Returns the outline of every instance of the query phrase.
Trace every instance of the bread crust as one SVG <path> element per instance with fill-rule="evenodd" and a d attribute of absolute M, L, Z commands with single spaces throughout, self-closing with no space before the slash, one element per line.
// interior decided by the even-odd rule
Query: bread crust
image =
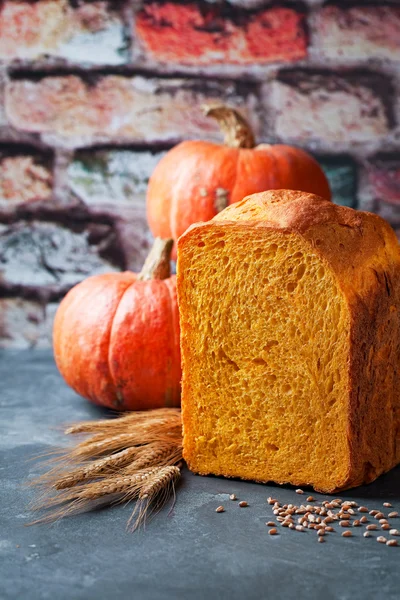
<path fill-rule="evenodd" d="M 339 206 L 312 194 L 285 190 L 276 190 L 253 195 L 219 213 L 211 222 L 192 225 L 178 241 L 178 300 L 184 281 L 179 265 L 179 254 L 187 244 L 196 244 L 207 228 L 238 226 L 251 229 L 258 228 L 269 228 L 284 235 L 295 232 L 303 238 L 333 273 L 347 303 L 350 316 L 350 354 L 348 358 L 349 380 L 348 426 L 349 468 L 345 480 L 336 488 L 319 490 L 331 493 L 373 481 L 377 477 L 400 463 L 400 254 L 398 241 L 389 224 L 377 215 Z M 185 411 L 185 392 L 182 397 L 184 433 L 189 424 Z M 186 453 L 184 440 L 184 452 L 190 464 L 190 452 Z M 183 329 L 180 336 L 186 336 Z"/>

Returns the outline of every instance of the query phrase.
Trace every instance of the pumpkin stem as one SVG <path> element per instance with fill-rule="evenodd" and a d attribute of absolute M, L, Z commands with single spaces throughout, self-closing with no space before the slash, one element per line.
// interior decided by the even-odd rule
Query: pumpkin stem
<path fill-rule="evenodd" d="M 254 148 L 255 144 L 255 140 L 254 135 L 249 124 L 241 114 L 236 110 L 222 104 L 211 104 L 209 105 L 203 105 L 201 108 L 205 116 L 213 118 L 217 121 L 224 136 L 224 144 L 233 148 Z"/>
<path fill-rule="evenodd" d="M 169 278 L 171 274 L 170 263 L 173 244 L 173 240 L 171 239 L 164 240 L 160 238 L 156 238 L 143 266 L 142 270 L 138 276 L 138 280 L 146 280 L 157 279 L 161 280 Z"/>

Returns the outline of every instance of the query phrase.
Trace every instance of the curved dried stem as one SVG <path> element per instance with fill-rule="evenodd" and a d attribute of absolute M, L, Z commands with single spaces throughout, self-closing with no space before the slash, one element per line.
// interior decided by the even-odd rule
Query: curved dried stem
<path fill-rule="evenodd" d="M 244 117 L 236 110 L 220 103 L 216 104 L 205 105 L 201 107 L 205 116 L 213 118 L 217 121 L 220 128 L 224 135 L 224 144 L 232 148 L 245 148 L 250 149 L 255 147 L 255 139 L 251 127 Z"/>

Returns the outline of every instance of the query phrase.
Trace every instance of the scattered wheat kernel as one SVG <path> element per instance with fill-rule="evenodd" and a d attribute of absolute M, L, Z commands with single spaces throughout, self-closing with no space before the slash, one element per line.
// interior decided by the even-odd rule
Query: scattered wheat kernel
<path fill-rule="evenodd" d="M 234 501 L 237 500 L 237 496 L 234 494 L 232 494 L 229 496 L 230 500 Z"/>
<path fill-rule="evenodd" d="M 387 546 L 398 546 L 398 544 L 397 540 L 388 540 L 386 543 Z"/>
<path fill-rule="evenodd" d="M 333 527 L 329 526 L 325 528 L 325 531 L 328 532 L 333 532 L 336 530 Z"/>
<path fill-rule="evenodd" d="M 268 497 L 267 500 L 268 504 L 272 505 L 278 502 L 277 500 L 271 497 Z"/>
<path fill-rule="evenodd" d="M 379 522 L 381 524 L 387 524 L 388 522 L 388 520 L 384 518 L 382 519 L 380 519 Z"/>
<path fill-rule="evenodd" d="M 400 531 L 396 529 L 392 529 L 388 532 L 392 535 L 396 536 L 400 536 Z"/>
<path fill-rule="evenodd" d="M 240 501 L 239 503 L 239 507 L 248 507 L 248 503 L 245 501 Z"/>
<path fill-rule="evenodd" d="M 295 490 L 297 494 L 304 494 L 304 491 L 303 490 L 299 488 L 300 489 L 297 489 Z"/>
<path fill-rule="evenodd" d="M 266 523 L 267 526 L 272 527 L 276 527 L 276 524 L 272 521 L 270 521 Z"/>
<path fill-rule="evenodd" d="M 301 532 L 305 531 L 305 529 L 302 525 L 298 525 L 295 527 L 296 531 L 300 531 Z"/>
<path fill-rule="evenodd" d="M 328 502 L 328 503 L 325 504 L 325 508 L 330 509 L 334 508 L 333 507 L 333 506 L 332 504 Z"/>
<path fill-rule="evenodd" d="M 321 529 L 319 529 L 317 533 L 318 533 L 319 536 L 325 536 L 325 529 L 323 528 Z"/>
<path fill-rule="evenodd" d="M 375 519 L 379 520 L 380 519 L 385 518 L 385 516 L 382 512 L 378 512 L 378 513 L 374 515 Z"/>
<path fill-rule="evenodd" d="M 347 520 L 341 520 L 343 521 L 339 521 L 341 522 L 339 523 L 341 527 L 348 527 L 352 524 L 349 523 L 351 522 Z"/>
<path fill-rule="evenodd" d="M 289 526 L 289 522 L 285 521 L 281 523 L 282 528 L 283 527 L 287 527 Z"/>
<path fill-rule="evenodd" d="M 308 501 L 306 502 L 314 502 L 315 500 L 316 499 L 312 496 L 308 496 L 306 500 Z"/>
<path fill-rule="evenodd" d="M 368 522 L 368 520 L 366 516 L 363 516 L 362 518 L 361 516 L 360 523 L 364 524 Z"/>
<path fill-rule="evenodd" d="M 366 537 L 371 537 L 372 533 L 371 535 L 370 531 L 367 531 L 363 533 L 363 536 Z"/>
<path fill-rule="evenodd" d="M 278 522 L 281 523 L 285 521 L 285 518 L 283 517 L 278 516 L 277 519 Z"/>
<path fill-rule="evenodd" d="M 368 513 L 372 516 L 374 516 L 380 512 L 376 510 L 372 510 Z"/>
<path fill-rule="evenodd" d="M 353 501 L 350 502 L 350 503 L 352 507 L 357 508 L 358 508 L 358 506 L 357 502 Z"/>
<path fill-rule="evenodd" d="M 324 537 L 318 537 L 318 542 L 320 543 L 324 543 L 325 541 Z"/>
<path fill-rule="evenodd" d="M 309 523 L 308 526 L 309 529 L 315 529 L 315 527 L 316 527 L 314 523 Z"/>
<path fill-rule="evenodd" d="M 268 531 L 269 535 L 276 535 L 278 532 L 276 528 L 273 528 Z"/>
<path fill-rule="evenodd" d="M 394 511 L 388 514 L 389 519 L 390 518 L 394 518 L 399 516 L 399 513 L 395 511 Z"/>
<path fill-rule="evenodd" d="M 392 506 L 392 504 L 388 502 L 385 502 L 384 501 L 383 506 L 387 508 L 391 508 Z"/>
<path fill-rule="evenodd" d="M 357 513 L 351 508 L 349 508 L 347 512 L 351 515 L 355 515 Z"/>
<path fill-rule="evenodd" d="M 386 545 L 387 540 L 384 536 L 379 536 L 375 539 L 380 543 L 385 543 Z"/>
<path fill-rule="evenodd" d="M 379 527 L 375 524 L 369 524 L 371 525 L 367 525 L 366 528 L 368 531 L 377 530 L 378 528 Z"/>
<path fill-rule="evenodd" d="M 361 526 L 361 524 L 360 520 L 355 520 L 353 523 L 353 527 L 357 527 Z"/>
<path fill-rule="evenodd" d="M 367 507 L 363 506 L 362 505 L 359 509 L 359 513 L 360 512 L 364 513 L 369 512 Z"/>
<path fill-rule="evenodd" d="M 290 523 L 289 526 L 290 529 L 294 529 L 295 527 L 294 523 Z"/>
<path fill-rule="evenodd" d="M 279 511 L 280 510 L 276 509 L 274 510 L 273 511 L 274 516 L 275 515 L 279 515 Z"/>
<path fill-rule="evenodd" d="M 350 537 L 352 536 L 352 532 L 348 530 L 347 530 L 342 533 L 342 537 Z"/>
<path fill-rule="evenodd" d="M 216 508 L 216 512 L 219 513 L 225 512 L 225 510 L 223 506 L 221 506 L 223 505 L 219 506 Z"/>
<path fill-rule="evenodd" d="M 383 524 L 381 526 L 382 531 L 383 530 L 390 530 L 391 526 L 387 523 Z"/>

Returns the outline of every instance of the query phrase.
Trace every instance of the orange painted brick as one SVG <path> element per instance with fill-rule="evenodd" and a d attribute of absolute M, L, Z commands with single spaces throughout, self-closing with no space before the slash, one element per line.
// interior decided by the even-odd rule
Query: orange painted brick
<path fill-rule="evenodd" d="M 27 155 L 20 155 L 16 156 L 10 156 L 0 157 L 0 203 L 10 206 L 38 199 L 45 199 L 49 198 L 52 192 L 52 175 L 49 169 L 38 161 L 35 157 Z"/>
<path fill-rule="evenodd" d="M 136 33 L 146 55 L 159 62 L 189 65 L 236 64 L 240 65 L 279 62 L 289 62 L 301 60 L 307 56 L 307 38 L 304 26 L 304 14 L 291 8 L 274 7 L 254 12 L 232 9 L 228 17 L 219 6 L 212 5 L 200 7 L 198 3 L 181 4 L 152 2 L 146 4 L 136 17 Z"/>

